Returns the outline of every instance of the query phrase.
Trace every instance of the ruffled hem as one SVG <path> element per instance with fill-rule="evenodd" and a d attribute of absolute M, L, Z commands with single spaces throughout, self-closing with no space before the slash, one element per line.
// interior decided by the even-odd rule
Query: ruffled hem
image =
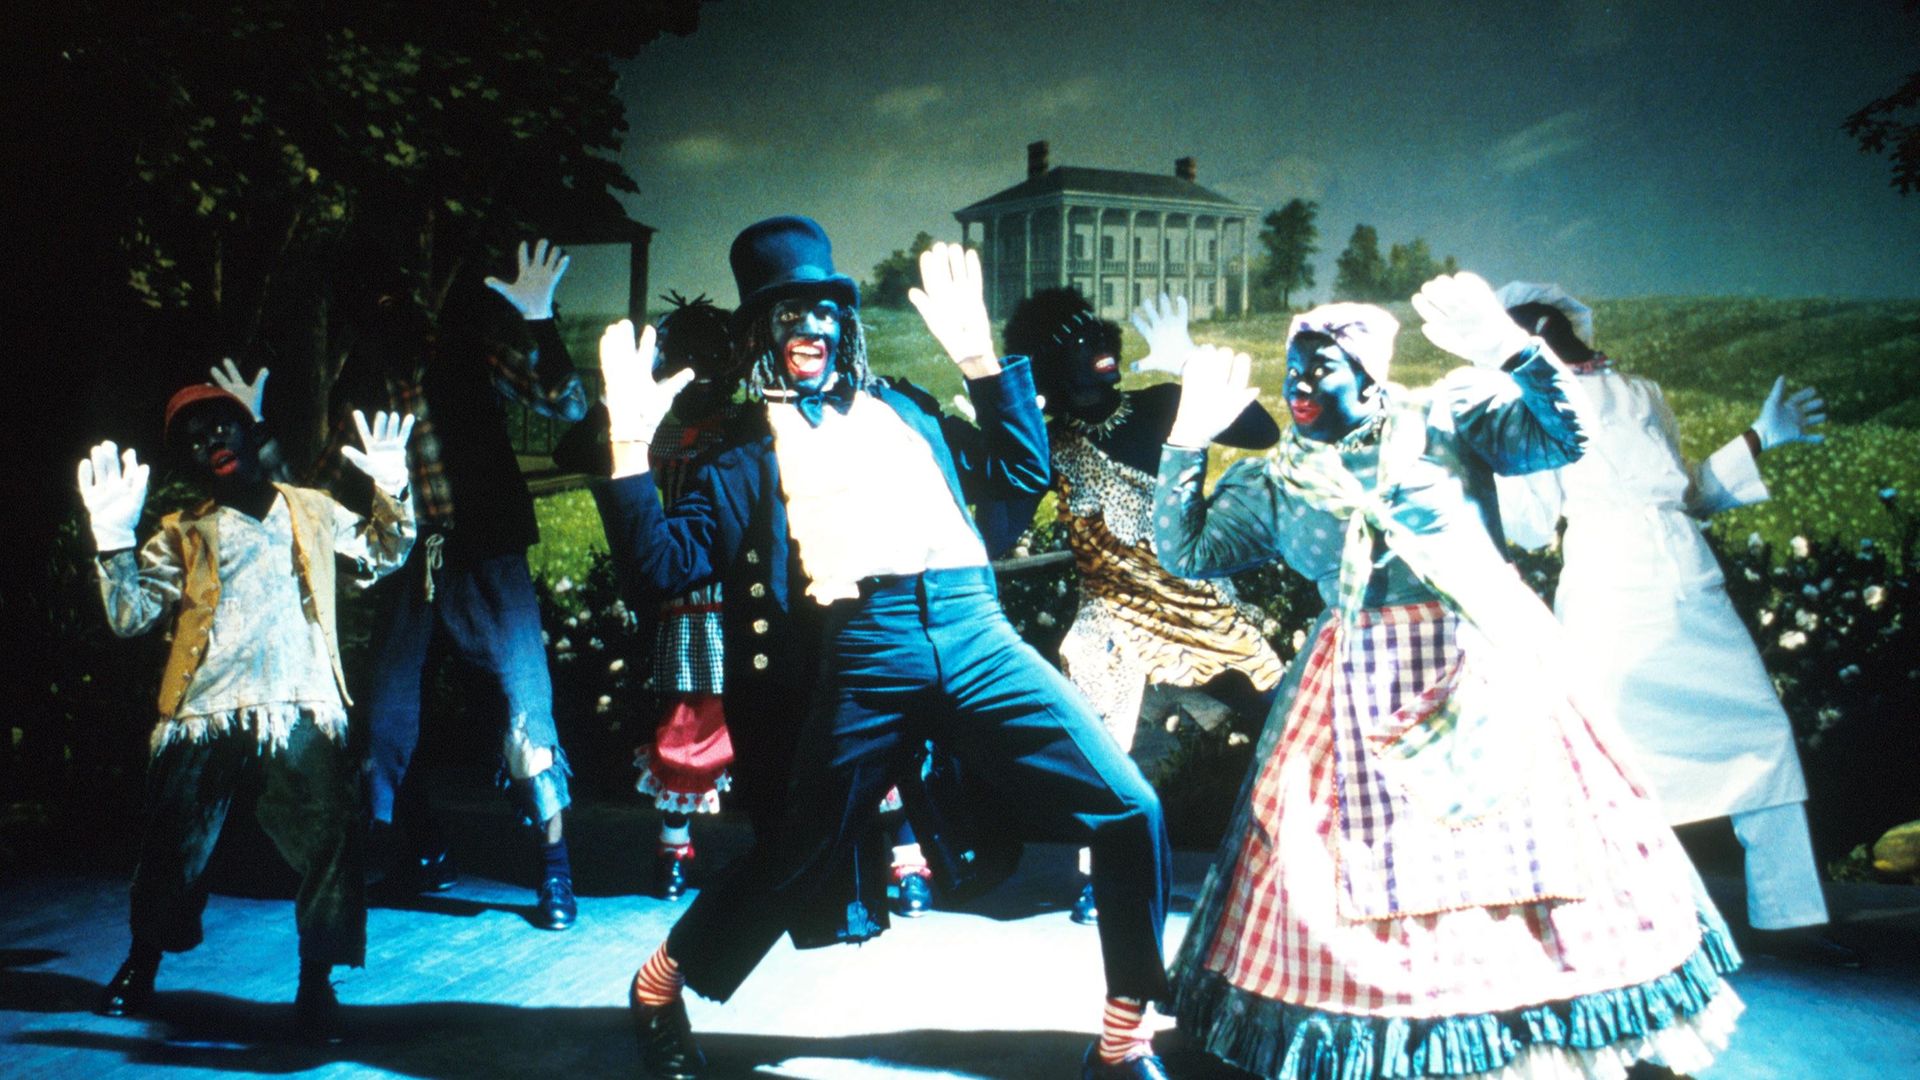
<path fill-rule="evenodd" d="M 348 724 L 346 713 L 338 702 L 322 703 L 292 701 L 265 703 L 205 714 L 167 718 L 157 723 L 150 736 L 150 754 L 156 756 L 171 744 L 179 742 L 201 744 L 237 732 L 252 732 L 265 753 L 285 750 L 294 726 L 304 715 L 329 739 L 337 743 L 345 742 Z"/>
<path fill-rule="evenodd" d="M 711 786 L 699 792 L 685 792 L 668 788 L 653 771 L 642 762 L 636 761 L 640 771 L 634 785 L 636 791 L 653 799 L 655 807 L 664 812 L 688 814 L 717 814 L 721 809 L 720 792 L 731 790 L 731 775 L 724 769 L 714 779 Z"/>
<path fill-rule="evenodd" d="M 1373 1078 L 1472 1077 L 1502 1080 L 1618 1080 L 1636 1060 L 1649 1060 L 1683 1073 L 1703 1069 L 1725 1045 L 1743 1005 L 1720 977 L 1739 965 L 1715 931 L 1707 930 L 1697 951 L 1673 971 L 1644 983 L 1508 1011 L 1435 1018 L 1405 1018 L 1336 1013 L 1286 1004 L 1242 990 L 1208 970 L 1180 979 L 1173 1008 L 1180 1029 L 1210 1053 L 1238 1067 L 1273 1080 L 1369 1080 Z"/>

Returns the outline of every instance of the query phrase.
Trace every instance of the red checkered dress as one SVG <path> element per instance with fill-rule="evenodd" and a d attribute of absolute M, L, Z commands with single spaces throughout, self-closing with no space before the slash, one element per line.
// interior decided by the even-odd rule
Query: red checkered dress
<path fill-rule="evenodd" d="M 1656 808 L 1604 750 L 1594 731 L 1569 705 L 1532 718 L 1545 750 L 1537 776 L 1484 776 L 1509 790 L 1493 811 L 1459 827 L 1433 819 L 1438 811 L 1379 753 L 1381 732 L 1406 719 L 1400 707 L 1474 668 L 1443 605 L 1431 602 L 1370 611 L 1346 631 L 1331 621 L 1300 660 L 1302 676 L 1275 750 L 1258 768 L 1245 835 L 1201 964 L 1243 991 L 1290 1004 L 1339 1013 L 1428 1018 L 1497 1012 L 1646 982 L 1674 970 L 1701 945 L 1690 868 Z M 1356 634 L 1343 660 L 1341 633 Z"/>

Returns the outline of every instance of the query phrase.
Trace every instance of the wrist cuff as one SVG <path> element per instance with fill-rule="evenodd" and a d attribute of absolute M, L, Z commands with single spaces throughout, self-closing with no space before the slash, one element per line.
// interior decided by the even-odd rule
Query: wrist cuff
<path fill-rule="evenodd" d="M 1742 432 L 1742 436 L 1751 455 L 1757 459 L 1761 454 L 1764 448 L 1764 442 L 1755 429 L 1750 427 Z"/>

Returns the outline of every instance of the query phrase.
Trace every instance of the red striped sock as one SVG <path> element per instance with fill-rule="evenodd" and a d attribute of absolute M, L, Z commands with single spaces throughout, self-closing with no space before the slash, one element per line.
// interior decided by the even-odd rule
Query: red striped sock
<path fill-rule="evenodd" d="M 668 955 L 664 942 L 636 973 L 631 988 L 631 998 L 637 1004 L 654 1007 L 669 1005 L 681 996 L 685 981 L 677 963 Z"/>
<path fill-rule="evenodd" d="M 1145 1003 L 1139 1000 L 1121 997 L 1109 996 L 1106 1000 L 1101 1035 L 1097 1051 L 1098 1060 L 1111 1065 L 1139 1057 L 1152 1055 L 1151 1036 L 1145 1029 Z"/>

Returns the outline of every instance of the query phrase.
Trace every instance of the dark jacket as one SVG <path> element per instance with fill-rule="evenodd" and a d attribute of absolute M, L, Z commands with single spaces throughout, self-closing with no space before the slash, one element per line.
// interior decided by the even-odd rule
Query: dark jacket
<path fill-rule="evenodd" d="M 651 473 L 616 479 L 595 487 L 613 561 L 627 604 L 636 610 L 717 579 L 721 584 L 727 722 L 736 750 L 735 772 L 740 796 L 759 829 L 778 819 L 808 697 L 817 681 L 823 608 L 805 597 L 806 580 L 789 534 L 777 460 L 763 410 L 741 425 L 735 440 L 698 469 L 681 499 L 663 508 Z M 980 427 L 941 414 L 933 398 L 909 384 L 884 379 L 870 391 L 927 440 L 957 504 L 963 509 L 972 501 L 1044 492 L 1050 480 L 1046 438 L 1025 358 L 1008 358 L 1000 375 L 968 382 Z"/>

